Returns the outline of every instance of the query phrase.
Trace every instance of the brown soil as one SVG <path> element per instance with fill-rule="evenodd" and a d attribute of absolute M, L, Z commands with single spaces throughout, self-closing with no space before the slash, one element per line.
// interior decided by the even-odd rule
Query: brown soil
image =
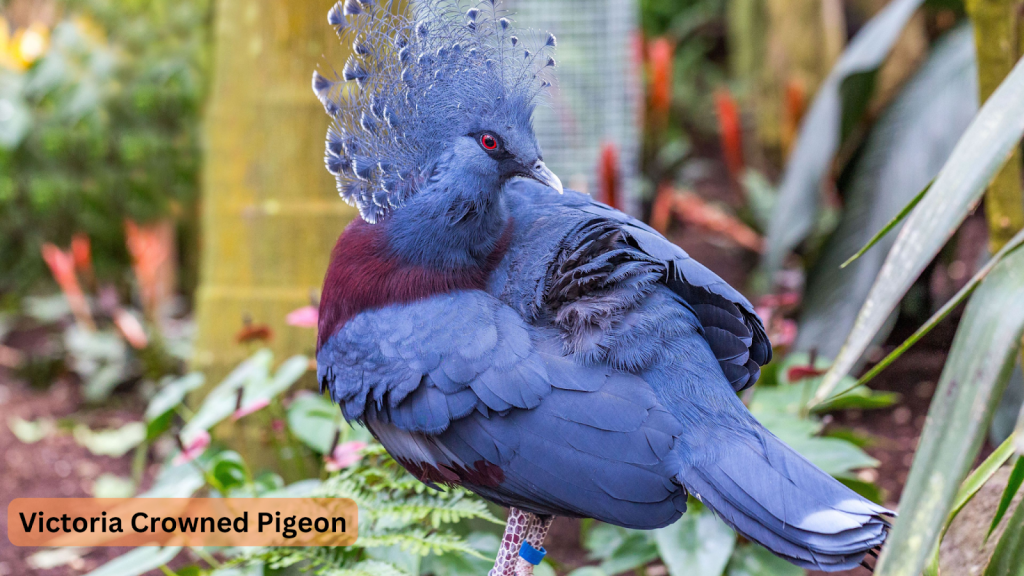
<path fill-rule="evenodd" d="M 31 444 L 22 443 L 13 434 L 8 424 L 13 417 L 31 421 L 42 417 L 58 420 L 66 418 L 96 428 L 114 428 L 128 422 L 141 420 L 144 405 L 126 401 L 123 394 L 101 408 L 86 408 L 79 397 L 77 384 L 67 378 L 61 378 L 46 390 L 34 390 L 22 383 L 12 380 L 7 373 L 0 371 L 0 506 L 4 512 L 12 499 L 26 497 L 90 497 L 95 478 L 106 472 L 128 478 L 131 474 L 131 453 L 120 458 L 93 455 L 88 450 L 77 444 L 68 432 L 58 432 Z M 126 552 L 129 548 L 101 548 L 83 549 L 80 557 L 63 566 L 38 571 L 30 565 L 30 556 L 46 549 L 14 547 L 5 536 L 0 541 L 0 576 L 20 576 L 28 574 L 39 574 L 47 576 L 71 576 L 85 573 Z M 7 512 L 0 515 L 0 532 L 7 533 Z"/>

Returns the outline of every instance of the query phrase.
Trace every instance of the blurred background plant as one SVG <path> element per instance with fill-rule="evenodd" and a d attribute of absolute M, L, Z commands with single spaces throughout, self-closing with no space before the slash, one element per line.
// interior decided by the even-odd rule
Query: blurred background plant
<path fill-rule="evenodd" d="M 127 219 L 143 223 L 169 222 L 169 245 L 183 256 L 182 285 L 187 289 L 195 284 L 195 211 L 200 161 L 199 122 L 208 73 L 210 3 L 205 0 L 116 2 L 109 0 L 58 0 L 43 2 L 12 0 L 1 5 L 0 32 L 0 228 L 0 292 L 22 294 L 38 289 L 46 274 L 39 247 L 46 241 L 68 244 L 73 234 L 85 234 L 91 241 L 96 277 L 124 285 L 130 257 L 126 249 L 123 222 Z M 173 234 L 179 225 L 186 228 L 183 235 Z"/>

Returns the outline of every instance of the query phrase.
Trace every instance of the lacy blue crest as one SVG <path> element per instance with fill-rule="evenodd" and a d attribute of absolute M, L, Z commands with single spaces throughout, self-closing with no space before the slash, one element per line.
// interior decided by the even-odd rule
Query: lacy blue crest
<path fill-rule="evenodd" d="M 399 3 L 368 0 L 340 0 L 328 13 L 328 24 L 335 29 L 344 45 L 351 45 L 351 55 L 340 72 L 329 78 L 314 71 L 312 87 L 332 121 L 327 134 L 325 162 L 328 170 L 336 177 L 339 193 L 346 202 L 357 207 L 363 219 L 374 224 L 413 195 L 428 177 L 447 145 L 470 130 L 481 118 L 532 109 L 538 99 L 551 85 L 556 38 L 548 33 L 530 41 L 516 37 L 512 22 L 493 1 L 435 0 L 413 1 L 407 12 L 400 12 Z"/>

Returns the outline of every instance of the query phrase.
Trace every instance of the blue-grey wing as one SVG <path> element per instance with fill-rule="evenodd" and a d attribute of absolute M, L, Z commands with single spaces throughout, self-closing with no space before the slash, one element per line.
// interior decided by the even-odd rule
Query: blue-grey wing
<path fill-rule="evenodd" d="M 544 261 L 553 248 L 559 255 L 543 274 L 547 283 L 543 296 L 548 302 L 537 302 L 537 307 L 553 310 L 568 334 L 581 340 L 580 347 L 595 336 L 580 320 L 597 319 L 590 323 L 600 329 L 602 319 L 643 301 L 651 293 L 654 284 L 667 285 L 694 314 L 703 328 L 703 334 L 733 388 L 738 391 L 754 384 L 760 373 L 760 367 L 770 361 L 772 352 L 763 324 L 746 298 L 723 280 L 647 225 L 619 211 L 594 201 L 586 195 L 570 192 L 560 195 L 530 181 L 519 181 L 509 187 L 513 215 L 522 231 L 520 240 L 524 253 L 534 249 L 548 254 L 525 254 L 523 261 Z"/>
<path fill-rule="evenodd" d="M 399 462 L 424 482 L 462 485 L 498 503 L 519 507 L 541 514 L 595 517 L 622 525 L 648 528 L 670 524 L 685 510 L 686 491 L 674 479 L 681 465 L 672 449 L 683 430 L 679 421 L 659 403 L 653 391 L 641 378 L 606 368 L 581 366 L 559 354 L 558 345 L 525 323 L 513 310 L 483 292 L 459 292 L 358 314 L 324 345 L 318 357 L 318 376 L 349 420 L 362 420 Z"/>
<path fill-rule="evenodd" d="M 369 404 L 374 404 L 380 417 L 391 420 L 405 429 L 432 434 L 445 430 L 451 422 L 475 410 L 482 412 L 534 408 L 552 389 L 546 369 L 534 349 L 527 327 L 514 311 L 483 292 L 463 291 L 436 296 L 410 304 L 396 305 L 357 314 L 327 341 L 318 354 L 318 379 L 349 420 L 361 420 Z"/>

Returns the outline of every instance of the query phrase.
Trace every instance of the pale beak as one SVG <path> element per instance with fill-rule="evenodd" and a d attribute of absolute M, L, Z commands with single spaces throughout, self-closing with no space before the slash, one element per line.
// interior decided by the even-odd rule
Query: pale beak
<path fill-rule="evenodd" d="M 564 193 L 563 186 L 559 178 L 541 161 L 537 160 L 526 176 L 556 190 L 560 194 Z"/>

